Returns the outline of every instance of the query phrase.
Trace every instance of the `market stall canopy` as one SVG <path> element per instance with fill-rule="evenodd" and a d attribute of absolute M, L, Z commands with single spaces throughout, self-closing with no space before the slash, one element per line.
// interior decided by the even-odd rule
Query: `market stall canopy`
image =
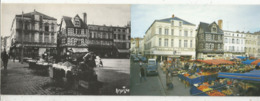
<path fill-rule="evenodd" d="M 76 53 L 80 53 L 89 52 L 88 49 L 89 48 L 72 48 L 72 52 Z"/>
<path fill-rule="evenodd" d="M 197 60 L 198 62 L 202 62 L 203 63 L 215 65 L 224 64 L 234 64 L 234 62 L 222 59 L 217 59 L 213 60 Z"/>
<path fill-rule="evenodd" d="M 260 59 L 257 60 L 252 62 L 251 64 L 254 65 L 258 65 L 256 64 L 260 63 Z"/>
<path fill-rule="evenodd" d="M 247 61 L 242 61 L 243 64 L 248 64 L 249 65 L 256 60 L 245 60 Z"/>
<path fill-rule="evenodd" d="M 260 81 L 260 71 L 253 71 L 255 72 L 243 73 L 226 73 L 222 72 L 218 73 L 218 77 L 223 78 L 227 78 L 236 79 L 245 80 Z"/>
<path fill-rule="evenodd" d="M 246 57 L 241 56 L 237 56 L 237 58 L 241 59 L 245 59 Z"/>
<path fill-rule="evenodd" d="M 254 57 L 250 57 L 250 59 L 257 59 Z"/>

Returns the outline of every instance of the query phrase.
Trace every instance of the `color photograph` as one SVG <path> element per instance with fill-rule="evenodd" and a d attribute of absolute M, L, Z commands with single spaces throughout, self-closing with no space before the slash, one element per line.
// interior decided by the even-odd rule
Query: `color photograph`
<path fill-rule="evenodd" d="M 260 13 L 256 13 L 260 9 L 260 5 L 193 5 L 189 4 L 171 5 L 138 5 L 131 5 L 131 24 L 132 26 L 131 43 L 130 84 L 131 95 L 143 95 L 148 96 L 152 95 L 157 96 L 163 95 L 164 96 L 259 96 L 260 92 L 260 72 L 259 68 L 260 62 L 260 22 L 259 24 Z"/>

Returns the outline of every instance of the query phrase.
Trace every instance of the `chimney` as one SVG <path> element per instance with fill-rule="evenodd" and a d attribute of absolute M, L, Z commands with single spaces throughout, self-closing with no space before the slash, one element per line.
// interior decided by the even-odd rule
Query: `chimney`
<path fill-rule="evenodd" d="M 221 19 L 219 20 L 218 21 L 218 25 L 221 30 L 222 30 L 223 25 L 223 21 Z"/>
<path fill-rule="evenodd" d="M 87 15 L 84 11 L 83 16 L 83 21 L 86 25 L 87 23 Z"/>
<path fill-rule="evenodd" d="M 172 14 L 172 18 L 174 18 L 174 14 Z"/>

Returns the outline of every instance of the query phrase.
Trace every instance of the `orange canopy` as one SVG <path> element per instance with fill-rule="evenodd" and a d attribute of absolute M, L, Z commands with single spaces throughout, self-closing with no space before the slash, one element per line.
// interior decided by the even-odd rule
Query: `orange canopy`
<path fill-rule="evenodd" d="M 250 64 L 254 65 L 258 65 L 256 64 L 260 63 L 260 59 L 254 61 Z"/>
<path fill-rule="evenodd" d="M 222 59 L 217 59 L 213 60 L 197 60 L 198 62 L 202 62 L 208 64 L 216 65 L 223 64 L 234 64 L 234 62 Z"/>

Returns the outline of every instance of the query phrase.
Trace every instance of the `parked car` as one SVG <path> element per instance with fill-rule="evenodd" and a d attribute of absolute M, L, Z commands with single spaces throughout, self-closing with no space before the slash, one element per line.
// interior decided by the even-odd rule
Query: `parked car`
<path fill-rule="evenodd" d="M 148 59 L 148 64 L 146 68 L 146 74 L 149 75 L 155 74 L 158 75 L 158 72 L 156 59 Z"/>
<path fill-rule="evenodd" d="M 140 59 L 136 57 L 134 58 L 134 62 L 139 62 Z"/>
<path fill-rule="evenodd" d="M 147 58 L 145 57 L 141 57 L 140 60 L 145 63 L 147 63 Z"/>

